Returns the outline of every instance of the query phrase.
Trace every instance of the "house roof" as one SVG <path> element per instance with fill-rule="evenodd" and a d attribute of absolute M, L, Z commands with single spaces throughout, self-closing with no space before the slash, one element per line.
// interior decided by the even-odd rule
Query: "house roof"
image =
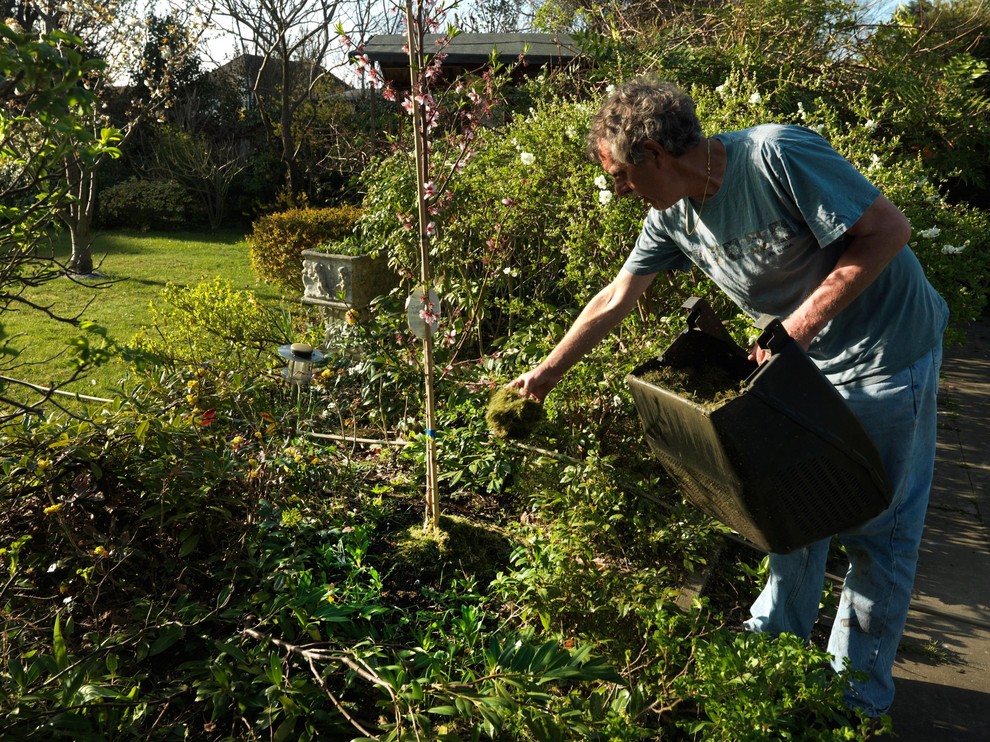
<path fill-rule="evenodd" d="M 581 56 L 575 38 L 566 34 L 528 33 L 498 33 L 480 34 L 464 33 L 455 36 L 443 50 L 446 55 L 445 64 L 469 67 L 481 66 L 489 60 L 493 50 L 497 51 L 498 59 L 504 63 L 511 62 L 524 52 L 527 63 L 539 67 L 556 64 L 564 64 Z M 363 51 L 371 61 L 387 66 L 408 64 L 408 55 L 404 50 L 407 40 L 404 34 L 373 35 L 365 45 Z M 428 55 L 438 50 L 436 42 L 444 37 L 437 34 L 429 34 L 424 37 L 423 50 Z"/>
<path fill-rule="evenodd" d="M 249 88 L 254 86 L 256 82 L 259 89 L 268 92 L 275 90 L 281 83 L 280 59 L 272 56 L 265 65 L 266 58 L 260 55 L 246 53 L 237 56 L 216 68 L 211 74 L 225 76 L 231 79 L 241 81 Z M 292 75 L 301 82 L 314 79 L 322 74 L 334 90 L 348 90 L 350 85 L 326 70 L 316 62 L 304 60 L 291 60 L 290 65 Z"/>
<path fill-rule="evenodd" d="M 446 56 L 441 69 L 441 76 L 449 81 L 464 75 L 478 72 L 487 65 L 494 50 L 500 63 L 510 67 L 520 55 L 524 53 L 524 64 L 512 67 L 511 76 L 516 81 L 533 76 L 546 67 L 562 66 L 582 57 L 574 37 L 564 34 L 522 33 L 504 33 L 478 34 L 464 33 L 454 37 L 442 50 Z M 379 66 L 383 79 L 401 89 L 409 85 L 409 58 L 404 48 L 408 40 L 403 33 L 372 36 L 361 51 L 351 51 L 352 58 L 362 53 Z M 423 51 L 428 56 L 440 51 L 436 41 L 446 37 L 434 34 L 424 36 Z"/>

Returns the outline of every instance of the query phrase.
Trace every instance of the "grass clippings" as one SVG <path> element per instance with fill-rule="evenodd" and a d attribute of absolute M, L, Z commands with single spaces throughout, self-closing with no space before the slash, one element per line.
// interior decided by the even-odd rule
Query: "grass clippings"
<path fill-rule="evenodd" d="M 490 431 L 497 437 L 517 440 L 526 438 L 542 420 L 544 415 L 543 406 L 534 399 L 524 396 L 516 389 L 504 386 L 492 393 L 486 413 L 486 418 Z"/>
<path fill-rule="evenodd" d="M 715 364 L 675 367 L 666 365 L 651 369 L 640 376 L 641 380 L 672 392 L 709 409 L 720 407 L 738 396 L 744 384 L 723 367 Z"/>

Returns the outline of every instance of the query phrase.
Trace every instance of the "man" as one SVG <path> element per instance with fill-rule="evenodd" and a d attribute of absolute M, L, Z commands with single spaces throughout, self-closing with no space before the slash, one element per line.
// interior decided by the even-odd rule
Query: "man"
<path fill-rule="evenodd" d="M 542 363 L 510 384 L 541 401 L 576 363 L 623 320 L 658 272 L 699 266 L 749 315 L 773 314 L 846 399 L 878 447 L 894 490 L 891 507 L 875 518 L 840 536 L 850 562 L 828 648 L 839 670 L 845 659 L 867 679 L 854 682 L 848 701 L 871 717 L 886 714 L 893 699 L 892 667 L 908 609 L 934 463 L 937 380 L 948 308 L 926 279 L 907 243 L 911 229 L 904 215 L 818 135 L 802 127 L 766 125 L 704 138 L 691 99 L 670 84 L 636 80 L 617 88 L 594 119 L 588 141 L 589 155 L 600 160 L 618 195 L 635 193 L 651 206 L 636 245 L 616 278 L 589 302 L 565 336 Z M 752 607 L 748 630 L 808 637 L 817 616 L 829 543 L 829 538 L 785 555 L 771 554 L 768 583 Z M 762 363 L 766 353 L 754 347 L 751 357 Z"/>

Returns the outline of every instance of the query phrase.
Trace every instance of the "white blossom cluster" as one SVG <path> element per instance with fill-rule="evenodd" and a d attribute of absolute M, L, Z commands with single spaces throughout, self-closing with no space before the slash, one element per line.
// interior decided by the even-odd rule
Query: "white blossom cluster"
<path fill-rule="evenodd" d="M 598 200 L 601 205 L 607 205 L 612 201 L 614 193 L 609 188 L 609 184 L 607 176 L 603 174 L 599 174 L 594 180 L 594 184 L 598 190 Z"/>

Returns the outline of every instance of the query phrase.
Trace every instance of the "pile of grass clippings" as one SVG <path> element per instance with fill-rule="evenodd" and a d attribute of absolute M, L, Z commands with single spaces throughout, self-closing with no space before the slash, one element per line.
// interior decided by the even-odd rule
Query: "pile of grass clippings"
<path fill-rule="evenodd" d="M 640 377 L 644 381 L 672 392 L 711 409 L 719 407 L 737 397 L 745 383 L 731 375 L 728 370 L 716 364 L 680 367 L 663 366 L 649 370 Z"/>
<path fill-rule="evenodd" d="M 524 396 L 516 389 L 504 386 L 492 393 L 486 413 L 486 420 L 491 431 L 497 437 L 512 439 L 522 439 L 528 436 L 543 419 L 544 413 L 542 404 L 531 398 Z"/>

